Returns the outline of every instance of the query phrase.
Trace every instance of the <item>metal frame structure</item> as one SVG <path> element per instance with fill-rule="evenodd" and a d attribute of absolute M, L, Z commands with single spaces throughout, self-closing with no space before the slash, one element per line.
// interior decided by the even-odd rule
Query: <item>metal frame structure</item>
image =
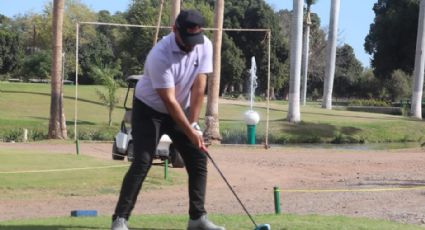
<path fill-rule="evenodd" d="M 142 28 L 171 29 L 171 26 L 156 26 L 146 25 L 124 24 L 113 23 L 95 22 L 76 22 L 76 34 L 75 69 L 75 93 L 74 130 L 74 138 L 77 142 L 78 138 L 77 128 L 78 112 L 78 66 L 79 60 L 78 56 L 79 50 L 79 30 L 80 26 L 85 25 L 115 26 L 120 27 L 131 27 Z M 233 28 L 223 28 L 222 31 L 232 31 L 249 32 L 247 31 L 256 32 L 265 32 L 267 36 L 268 42 L 268 52 L 267 85 L 267 91 L 266 95 L 267 99 L 266 125 L 265 136 L 265 143 L 264 143 L 266 150 L 269 146 L 268 138 L 269 126 L 269 118 L 270 96 L 270 69 L 271 29 L 255 29 Z M 206 31 L 211 31 L 218 30 L 217 28 L 202 28 Z"/>

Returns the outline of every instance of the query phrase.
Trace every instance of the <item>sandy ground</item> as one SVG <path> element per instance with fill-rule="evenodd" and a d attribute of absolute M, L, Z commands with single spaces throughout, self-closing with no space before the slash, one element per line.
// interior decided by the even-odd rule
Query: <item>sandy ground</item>
<path fill-rule="evenodd" d="M 346 150 L 274 147 L 267 150 L 257 146 L 212 146 L 209 151 L 242 200 L 253 214 L 274 213 L 273 187 L 278 186 L 281 190 L 281 213 L 338 215 L 383 219 L 425 226 L 425 152 L 421 149 L 413 149 L 378 151 L 360 151 Z M 68 216 L 73 209 L 95 209 L 102 215 L 112 215 L 118 195 L 101 195 L 93 197 L 70 197 L 61 199 L 27 200 L 0 201 L 0 220 L 58 216 Z M 183 184 L 152 191 L 143 191 L 133 213 L 140 214 L 172 213 L 181 214 L 187 213 L 187 184 Z M 210 213 L 243 213 L 241 208 L 212 165 L 210 163 L 206 207 Z M 21 149 L 34 149 L 53 152 L 75 152 L 75 145 L 70 144 L 16 143 L 0 143 L 0 148 Z M 80 143 L 80 153 L 110 160 L 111 143 Z M 175 170 L 185 169 L 170 169 L 171 173 Z"/>

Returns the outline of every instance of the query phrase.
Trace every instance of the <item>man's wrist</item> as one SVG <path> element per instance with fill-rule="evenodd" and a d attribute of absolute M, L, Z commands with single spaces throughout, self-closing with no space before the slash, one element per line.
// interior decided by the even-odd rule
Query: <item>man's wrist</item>
<path fill-rule="evenodd" d="M 198 123 L 197 122 L 193 122 L 192 124 L 191 122 L 191 127 L 196 130 L 201 131 L 201 129 Z"/>

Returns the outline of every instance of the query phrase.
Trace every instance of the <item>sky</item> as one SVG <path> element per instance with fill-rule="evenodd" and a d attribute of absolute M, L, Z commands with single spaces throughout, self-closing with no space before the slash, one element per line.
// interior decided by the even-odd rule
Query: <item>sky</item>
<path fill-rule="evenodd" d="M 363 46 L 365 38 L 369 31 L 370 25 L 373 21 L 374 15 L 372 8 L 374 4 L 378 0 L 340 0 L 340 8 L 338 40 L 338 45 L 347 44 L 353 47 L 356 57 L 360 60 L 364 67 L 370 67 L 370 56 L 364 50 Z M 12 17 L 16 15 L 31 12 L 37 13 L 42 12 L 43 6 L 52 0 L 0 0 L 0 13 L 8 17 Z M 95 11 L 103 10 L 107 10 L 114 14 L 117 11 L 125 11 L 132 0 L 80 0 L 85 4 Z M 328 29 L 330 14 L 330 6 L 331 0 L 317 0 L 317 3 L 311 7 L 311 11 L 318 14 L 321 19 L 321 26 Z M 266 0 L 273 8 L 276 11 L 283 9 L 287 9 L 291 10 L 293 7 L 293 0 Z"/>

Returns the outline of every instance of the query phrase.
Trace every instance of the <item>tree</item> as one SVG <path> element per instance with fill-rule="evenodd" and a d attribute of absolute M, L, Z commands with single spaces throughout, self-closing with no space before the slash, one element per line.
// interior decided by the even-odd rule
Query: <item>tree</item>
<path fill-rule="evenodd" d="M 310 30 L 311 22 L 310 7 L 318 1 L 316 0 L 305 0 L 306 4 L 307 4 L 306 17 L 304 23 L 304 30 L 305 28 L 303 45 L 302 64 L 302 74 L 301 95 L 301 101 L 305 106 L 306 102 L 307 90 L 308 68 L 309 59 L 310 37 Z"/>
<path fill-rule="evenodd" d="M 180 8 L 181 4 L 180 0 L 173 0 L 172 3 L 170 17 L 170 26 L 173 26 L 175 22 L 175 20 L 178 15 L 180 11 Z"/>
<path fill-rule="evenodd" d="M 296 123 L 301 121 L 300 106 L 300 82 L 301 64 L 302 42 L 302 29 L 303 13 L 302 0 L 293 0 L 293 13 L 291 31 L 291 36 L 290 67 L 290 77 L 289 100 L 288 111 L 287 118 L 289 122 L 294 122 Z"/>
<path fill-rule="evenodd" d="M 46 52 L 42 51 L 40 51 L 32 55 L 26 56 L 24 59 L 20 73 L 21 75 L 24 79 L 22 80 L 27 80 L 31 78 L 46 79 L 50 79 L 51 74 L 52 60 L 52 59 L 51 55 Z"/>
<path fill-rule="evenodd" d="M 322 98 L 323 94 L 323 89 L 325 72 L 326 60 L 326 33 L 324 29 L 320 28 L 320 20 L 317 15 L 313 13 L 311 19 L 312 17 L 312 23 L 310 32 L 310 53 L 308 73 L 308 79 L 307 92 L 315 92 L 315 99 Z"/>
<path fill-rule="evenodd" d="M 220 84 L 221 62 L 222 35 L 224 9 L 224 0 L 217 0 L 215 6 L 214 28 L 218 29 L 214 31 L 213 48 L 213 71 L 212 75 L 208 79 L 208 97 L 205 116 L 205 135 L 210 143 L 221 142 L 221 136 L 219 130 L 218 102 L 219 96 Z"/>
<path fill-rule="evenodd" d="M 356 92 L 355 93 L 354 87 L 357 80 L 360 76 L 363 70 L 363 68 L 359 60 L 355 56 L 353 48 L 349 44 L 345 44 L 341 47 L 338 47 L 336 53 L 336 63 L 334 85 L 334 93 L 335 97 L 349 97 L 354 96 Z"/>
<path fill-rule="evenodd" d="M 33 55 L 41 51 L 41 52 L 52 53 L 52 32 L 53 6 L 51 3 L 47 3 L 44 7 L 43 13 L 37 14 L 26 14 L 15 17 L 13 21 L 11 22 L 12 30 L 19 34 L 22 48 L 26 55 Z M 78 1 L 73 0 L 64 2 L 64 10 L 62 32 L 62 52 L 66 54 L 66 59 L 64 62 L 64 75 L 67 80 L 75 76 L 75 25 L 77 21 L 96 21 L 96 14 L 90 10 L 87 6 Z M 93 41 L 96 34 L 95 26 L 82 26 L 80 29 L 80 45 L 84 45 Z"/>
<path fill-rule="evenodd" d="M 64 6 L 64 0 L 54 0 L 52 24 L 53 34 L 52 42 L 53 49 L 51 75 L 51 98 L 50 113 L 49 128 L 48 137 L 52 139 L 67 139 L 67 134 L 65 114 L 63 108 L 63 95 L 62 72 L 62 37 Z"/>
<path fill-rule="evenodd" d="M 117 96 L 117 90 L 118 90 L 120 86 L 118 82 L 114 80 L 114 77 L 120 73 L 117 69 L 106 67 L 105 68 L 93 67 L 92 72 L 97 75 L 97 82 L 102 84 L 107 91 L 106 93 L 103 92 L 99 90 L 95 90 L 98 96 L 101 101 L 108 109 L 108 122 L 109 126 L 112 126 L 112 113 L 119 101 L 119 99 Z"/>
<path fill-rule="evenodd" d="M 16 30 L 12 30 L 12 26 L 9 19 L 5 16 L 0 14 L 0 55 L 1 53 L 0 60 L 0 74 L 6 74 L 16 70 L 20 65 L 23 54 L 20 37 Z"/>
<path fill-rule="evenodd" d="M 230 38 L 225 32 L 223 35 L 223 39 L 221 60 L 222 64 L 221 66 L 220 95 L 226 94 L 229 91 L 233 91 L 230 89 L 235 87 L 239 93 L 243 93 L 243 79 L 242 77 L 245 70 L 246 70 L 245 59 L 243 56 L 243 52 L 236 45 L 231 37 Z"/>
<path fill-rule="evenodd" d="M 126 35 L 120 42 L 120 50 L 119 57 L 122 62 L 122 70 L 125 77 L 133 74 L 139 74 L 143 72 L 144 64 L 147 56 L 152 46 L 152 38 L 155 32 L 153 29 L 143 28 L 130 28 L 126 30 Z M 145 25 L 153 25 L 157 24 L 158 17 L 157 16 L 160 5 L 160 1 L 152 0 L 134 0 L 125 15 L 125 19 L 128 24 Z M 170 11 L 164 10 L 161 23 L 162 25 L 170 23 L 165 19 L 169 18 Z M 170 1 L 165 1 L 164 9 L 169 9 Z M 158 36 L 161 37 L 164 35 L 164 31 L 160 31 Z"/>
<path fill-rule="evenodd" d="M 418 22 L 416 49 L 415 61 L 414 70 L 414 80 L 412 90 L 412 96 L 411 115 L 416 118 L 422 119 L 422 103 L 423 85 L 424 79 L 425 57 L 424 55 L 425 47 L 425 1 L 422 0 L 420 4 L 419 23 Z"/>
<path fill-rule="evenodd" d="M 371 65 L 374 70 L 375 76 L 380 79 L 389 79 L 394 70 L 399 69 L 409 74 L 413 74 L 415 53 L 415 39 L 417 36 L 419 8 L 419 0 L 379 0 L 374 5 L 373 9 L 375 13 L 374 23 L 370 25 L 369 32 L 365 39 L 364 47 L 367 53 L 371 54 Z"/>
<path fill-rule="evenodd" d="M 5 74 L 15 70 L 19 65 L 20 61 L 22 57 L 22 51 L 20 47 L 19 36 L 16 34 L 6 29 L 0 28 L 0 54 L 1 52 L 0 61 L 0 74 Z"/>
<path fill-rule="evenodd" d="M 288 41 L 283 40 L 286 39 L 281 36 L 281 29 L 279 23 L 279 18 L 270 6 L 266 4 L 264 0 L 254 1 L 226 0 L 224 10 L 224 18 L 223 27 L 230 28 L 251 28 L 255 29 L 262 28 L 271 29 L 271 50 L 270 54 L 271 74 L 271 91 L 280 92 L 286 87 L 285 83 L 288 82 L 289 76 L 285 71 L 285 62 L 288 58 Z M 232 39 L 235 44 L 243 53 L 245 65 L 250 67 L 251 57 L 255 56 L 257 67 L 257 77 L 258 86 L 255 93 L 265 95 L 267 88 L 268 57 L 267 54 L 267 33 L 255 32 L 226 31 L 226 34 Z M 229 60 L 222 59 L 222 65 L 225 61 L 229 65 L 236 63 Z M 241 82 L 248 81 L 248 78 L 243 78 Z M 223 80 L 228 76 L 222 76 Z M 270 95 L 274 94 L 271 92 Z"/>
<path fill-rule="evenodd" d="M 307 87 L 307 92 L 322 92 L 325 61 L 325 53 L 326 41 L 325 36 L 326 32 L 321 28 L 320 23 L 320 19 L 317 14 L 311 12 L 310 16 L 311 20 L 309 42 L 310 46 L 309 51 L 309 61 L 308 65 L 309 67 L 307 73 L 309 83 Z M 278 14 L 281 30 L 279 36 L 287 43 L 290 39 L 290 32 L 292 12 L 286 10 L 282 10 L 276 13 Z M 287 66 L 287 71 L 289 71 L 289 63 L 289 59 L 283 63 Z M 284 87 L 287 88 L 287 84 L 285 83 Z M 283 95 L 283 98 L 286 98 L 286 95 Z M 287 76 L 289 76 L 289 72 L 288 72 Z"/>
<path fill-rule="evenodd" d="M 79 54 L 79 60 L 81 71 L 81 76 L 79 79 L 79 84 L 92 84 L 96 82 L 97 74 L 92 74 L 93 67 L 97 67 L 102 68 L 108 66 L 115 66 L 119 62 L 115 56 L 113 50 L 113 46 L 110 39 L 102 33 L 98 33 L 96 37 L 89 43 L 83 44 L 80 49 Z"/>
<path fill-rule="evenodd" d="M 381 85 L 379 81 L 380 80 L 375 77 L 372 69 L 365 69 L 356 80 L 353 87 L 353 96 L 358 98 L 362 98 L 369 99 L 379 97 L 382 90 L 382 83 Z"/>
<path fill-rule="evenodd" d="M 399 101 L 399 100 L 408 98 L 410 95 L 411 90 L 409 82 L 411 77 L 401 70 L 395 70 L 391 75 L 391 77 L 388 82 L 387 87 L 386 87 L 391 97 L 390 99 L 393 101 Z"/>
<path fill-rule="evenodd" d="M 337 35 L 339 16 L 340 0 L 331 0 L 331 12 L 329 32 L 327 46 L 326 68 L 325 72 L 324 91 L 322 103 L 322 108 L 332 109 L 332 95 L 334 79 L 335 69 L 336 45 Z"/>

